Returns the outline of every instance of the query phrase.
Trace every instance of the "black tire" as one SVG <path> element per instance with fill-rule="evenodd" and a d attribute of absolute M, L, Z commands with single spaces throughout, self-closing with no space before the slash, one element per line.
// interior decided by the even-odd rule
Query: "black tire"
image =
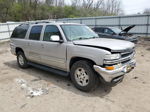
<path fill-rule="evenodd" d="M 21 51 L 20 50 L 17 54 L 17 62 L 19 67 L 22 68 L 28 68 L 28 63 L 27 65 L 28 62 L 23 52 Z M 20 55 L 23 59 L 23 63 L 20 63 L 19 59 Z"/>
<path fill-rule="evenodd" d="M 98 76 L 93 69 L 93 65 L 88 61 L 80 60 L 82 61 L 78 61 L 72 65 L 70 75 L 71 75 L 71 79 L 76 88 L 77 88 L 82 91 L 87 92 L 89 92 L 95 90 L 98 85 L 100 81 L 99 82 L 99 78 Z M 79 84 L 78 83 L 78 82 L 75 77 L 76 77 L 75 74 L 76 70 L 80 69 L 78 68 L 83 68 L 88 76 L 89 78 L 88 84 L 84 86 L 82 86 Z"/>

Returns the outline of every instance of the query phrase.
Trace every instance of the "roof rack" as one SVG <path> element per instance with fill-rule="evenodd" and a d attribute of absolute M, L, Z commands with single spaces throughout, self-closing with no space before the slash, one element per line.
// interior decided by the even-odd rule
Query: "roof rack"
<path fill-rule="evenodd" d="M 47 23 L 54 23 L 56 21 L 52 21 L 44 20 L 42 21 L 28 21 L 24 23 L 20 24 L 21 25 L 25 25 L 34 24 Z"/>
<path fill-rule="evenodd" d="M 54 23 L 56 21 L 35 21 L 35 24 L 44 23 Z"/>

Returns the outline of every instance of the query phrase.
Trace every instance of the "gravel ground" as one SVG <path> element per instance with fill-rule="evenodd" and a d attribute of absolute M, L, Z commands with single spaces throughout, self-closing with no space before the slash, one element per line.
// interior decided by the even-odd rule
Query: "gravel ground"
<path fill-rule="evenodd" d="M 102 84 L 93 92 L 87 93 L 82 92 L 76 89 L 68 78 L 64 77 L 31 67 L 27 69 L 20 69 L 17 65 L 16 61 L 16 57 L 10 53 L 9 42 L 2 42 L 0 45 L 0 112 L 81 112 L 79 111 L 86 112 L 150 112 L 150 41 L 141 41 L 136 48 L 136 53 L 137 67 L 131 72 L 125 76 L 123 82 L 114 87 L 109 87 Z M 32 98 L 28 97 L 26 91 L 20 88 L 20 86 L 15 80 L 18 79 L 23 79 L 27 81 L 29 86 L 38 87 L 49 88 L 49 93 L 44 95 L 33 97 Z"/>

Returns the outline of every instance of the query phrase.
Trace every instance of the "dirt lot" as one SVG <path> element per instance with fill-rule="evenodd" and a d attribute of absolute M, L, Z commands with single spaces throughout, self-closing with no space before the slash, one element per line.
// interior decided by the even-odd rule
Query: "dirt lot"
<path fill-rule="evenodd" d="M 16 61 L 16 57 L 11 54 L 8 41 L 0 44 L 0 112 L 81 112 L 79 111 L 86 112 L 150 112 L 150 42 L 141 41 L 136 48 L 136 53 L 137 67 L 130 73 L 126 76 L 123 82 L 113 88 L 102 85 L 95 91 L 90 93 L 85 93 L 78 90 L 72 85 L 70 80 L 67 78 L 55 75 L 48 72 L 31 67 L 27 69 L 20 69 L 17 65 Z M 24 79 L 33 85 L 45 87 L 47 86 L 49 89 L 49 93 L 45 95 L 37 96 L 32 98 L 28 98 L 25 91 L 21 89 L 19 84 L 17 84 L 15 80 L 20 78 Z"/>

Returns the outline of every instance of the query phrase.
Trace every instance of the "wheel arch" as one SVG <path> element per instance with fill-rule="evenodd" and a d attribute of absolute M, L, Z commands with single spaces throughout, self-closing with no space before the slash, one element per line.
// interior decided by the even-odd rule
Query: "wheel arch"
<path fill-rule="evenodd" d="M 76 62 L 81 60 L 85 60 L 89 62 L 93 65 L 97 63 L 92 60 L 87 58 L 81 57 L 72 57 L 69 64 L 69 69 L 71 69 L 72 65 Z"/>
<path fill-rule="evenodd" d="M 23 49 L 19 47 L 15 47 L 17 48 L 15 50 L 16 54 L 20 51 L 24 53 Z"/>

